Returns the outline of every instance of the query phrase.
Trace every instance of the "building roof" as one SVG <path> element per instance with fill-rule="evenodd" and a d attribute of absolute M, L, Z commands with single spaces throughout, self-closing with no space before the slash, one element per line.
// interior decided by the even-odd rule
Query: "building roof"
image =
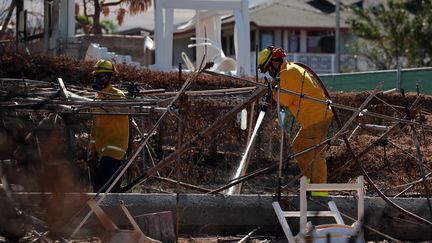
<path fill-rule="evenodd" d="M 336 24 L 335 15 L 335 0 L 272 0 L 255 6 L 250 9 L 250 21 L 260 27 L 303 28 L 335 28 Z M 346 22 L 349 15 L 349 10 L 345 7 L 360 1 L 358 0 L 341 0 L 340 19 L 340 28 L 348 28 L 349 26 Z M 233 16 L 229 16 L 224 22 L 227 23 L 233 21 Z"/>
<path fill-rule="evenodd" d="M 126 30 L 117 31 L 116 34 L 123 35 L 141 35 L 146 36 L 153 31 L 144 28 L 138 27 L 134 27 L 136 28 L 124 29 Z"/>

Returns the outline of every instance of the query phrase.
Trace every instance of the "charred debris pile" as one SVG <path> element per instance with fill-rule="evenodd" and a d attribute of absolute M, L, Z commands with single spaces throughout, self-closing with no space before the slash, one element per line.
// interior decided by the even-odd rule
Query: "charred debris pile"
<path fill-rule="evenodd" d="M 0 155 L 5 173 L 10 179 L 10 183 L 18 185 L 20 190 L 55 191 L 89 191 L 91 173 L 86 161 L 89 138 L 91 111 L 91 100 L 95 93 L 90 88 L 92 77 L 91 73 L 94 62 L 80 61 L 68 57 L 30 56 L 4 53 L 0 58 L 1 91 L 0 95 L 2 123 L 0 129 Z M 148 145 L 130 167 L 124 179 L 127 181 L 139 175 L 174 151 L 179 142 L 179 123 L 182 127 L 181 141 L 188 141 L 233 107 L 244 102 L 254 90 L 250 83 L 203 73 L 192 83 L 187 91 L 152 136 Z M 375 181 L 391 195 L 396 193 L 394 186 L 410 183 L 420 178 L 415 157 L 416 147 L 410 136 L 410 126 L 406 126 L 389 138 L 378 142 L 373 142 L 385 127 L 391 126 L 392 121 L 363 115 L 350 124 L 351 141 L 356 151 L 361 152 L 370 142 L 375 144 L 361 160 Z M 181 156 L 180 177 L 183 182 L 211 188 L 224 184 L 232 176 L 242 154 L 253 122 L 248 122 L 246 130 L 241 130 L 240 114 L 233 119 L 227 120 L 219 131 L 208 137 L 203 137 Z M 150 129 L 172 98 L 191 74 L 186 72 L 163 72 L 146 69 L 137 69 L 124 65 L 118 65 L 114 84 L 130 96 L 128 101 L 139 107 L 129 111 L 139 129 L 144 132 Z M 250 160 L 249 172 L 268 166 L 277 161 L 279 150 L 279 131 L 275 104 L 271 105 L 270 112 L 259 131 Z M 359 170 L 347 154 L 346 149 L 341 141 L 331 146 L 328 160 L 329 180 L 335 182 L 347 181 L 361 174 Z M 401 117 L 404 113 L 404 99 L 400 93 L 380 94 L 366 107 L 370 111 L 389 116 Z M 168 180 L 161 179 L 175 176 L 177 168 L 173 165 L 164 168 L 153 178 L 140 188 L 140 192 L 169 191 L 172 186 Z M 273 192 L 276 181 L 276 174 L 263 174 L 247 182 L 243 192 L 256 193 Z M 370 93 L 365 91 L 348 93 L 331 93 L 333 102 L 358 108 Z M 417 110 L 411 119 L 425 123 L 431 122 L 432 97 L 422 95 Z M 420 130 L 420 145 L 426 168 L 431 168 L 431 135 L 429 130 Z M 57 78 L 62 78 L 67 90 L 90 100 L 86 106 L 74 107 L 74 103 L 66 103 Z M 289 114 L 286 119 L 286 140 L 290 141 L 298 128 Z M 262 99 L 247 108 L 247 117 L 255 117 L 264 103 Z M 299 171 L 294 161 L 284 168 L 287 176 L 295 176 Z M 142 138 L 136 130 L 132 130 L 131 151 L 137 147 Z M 408 194 L 416 195 L 423 191 L 422 183 L 417 183 Z M 347 121 L 351 115 L 352 111 L 340 110 L 341 119 Z M 418 98 L 416 94 L 407 94 L 407 101 L 410 105 Z M 338 131 L 333 123 L 333 134 Z M 54 179 L 59 183 L 50 183 Z M 122 111 L 130 109 L 125 106 Z"/>

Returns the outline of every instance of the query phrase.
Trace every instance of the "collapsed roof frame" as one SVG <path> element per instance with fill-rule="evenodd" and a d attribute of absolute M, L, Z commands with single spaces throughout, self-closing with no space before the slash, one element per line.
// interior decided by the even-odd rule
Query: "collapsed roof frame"
<path fill-rule="evenodd" d="M 213 123 L 213 125 L 205 129 L 201 132 L 189 142 L 182 145 L 170 155 L 144 174 L 136 179 L 128 186 L 130 189 L 132 184 L 137 184 L 150 177 L 160 169 L 165 167 L 170 164 L 182 153 L 191 147 L 197 141 L 217 130 L 217 129 L 224 121 L 237 114 L 240 110 L 267 93 L 266 87 L 262 84 L 244 79 L 226 76 L 233 79 L 246 81 L 250 83 L 254 83 L 256 87 L 254 94 L 244 103 L 237 106 L 225 115 Z M 378 141 L 395 132 L 399 131 L 404 124 L 419 126 L 429 129 L 432 128 L 430 125 L 420 123 L 404 118 L 399 118 L 387 116 L 339 104 L 329 101 L 324 101 L 314 100 L 317 102 L 323 102 L 334 108 L 340 108 L 355 112 L 354 117 L 361 113 L 361 114 L 373 116 L 396 122 L 398 124 L 391 128 L 379 138 L 376 140 Z M 203 70 L 196 72 L 190 76 L 181 89 L 167 107 L 163 111 L 165 115 L 168 112 L 176 100 L 180 98 L 185 93 L 191 82 L 193 82 Z M 260 174 L 276 169 L 278 162 L 273 166 L 254 172 L 227 185 L 222 190 L 221 188 L 207 193 L 215 193 Z M 420 222 L 431 225 L 430 221 L 408 212 L 402 208 L 388 200 L 384 194 L 379 193 L 383 198 L 388 203 L 395 208 Z M 0 107 L 12 109 L 17 108 L 18 110 L 23 107 L 18 104 L 10 104 L 1 104 Z M 369 147 L 362 152 L 356 155 L 352 153 L 353 160 L 358 163 L 359 157 L 367 153 Z M 64 86 L 59 79 L 61 90 L 59 90 L 68 100 L 68 93 Z M 292 95 L 299 96 L 308 99 L 315 100 L 313 98 L 299 94 L 286 90 L 281 90 Z M 336 134 L 342 136 L 347 146 L 351 146 L 343 131 Z M 417 107 L 419 100 L 418 98 L 411 106 L 410 110 L 414 111 Z M 336 135 L 320 144 L 315 147 L 320 146 L 336 137 Z M 342 128 L 342 124 L 339 120 L 339 125 L 340 129 L 346 127 L 346 123 Z M 292 154 L 289 158 L 294 158 L 300 154 Z M 67 102 L 64 104 L 60 103 L 55 104 L 60 107 L 64 106 Z M 367 99 L 361 107 L 365 107 L 369 99 Z M 134 159 L 133 155 L 127 163 L 131 163 Z M 137 153 L 144 147 L 140 145 L 139 149 L 134 153 Z M 112 103 L 111 106 L 117 106 L 121 104 Z M 216 75 L 221 75 L 206 71 L 204 72 Z M 135 104 L 129 103 L 129 107 Z M 61 113 L 63 112 L 60 108 L 58 111 Z M 313 73 L 312 69 L 307 71 Z M 300 153 L 308 152 L 305 150 Z M 304 66 L 306 70 L 309 67 Z M 109 101 L 104 104 L 110 104 Z M 134 105 L 143 105 L 138 103 Z M 374 91 L 371 96 L 375 95 Z M 162 120 L 163 116 L 158 119 Z M 367 175 L 366 171 L 362 171 Z M 87 105 L 91 104 L 88 101 Z M 157 128 L 154 127 L 152 131 Z M 314 149 L 314 147 L 307 149 Z M 374 182 L 368 181 L 372 184 Z M 126 167 L 122 169 L 128 169 Z"/>

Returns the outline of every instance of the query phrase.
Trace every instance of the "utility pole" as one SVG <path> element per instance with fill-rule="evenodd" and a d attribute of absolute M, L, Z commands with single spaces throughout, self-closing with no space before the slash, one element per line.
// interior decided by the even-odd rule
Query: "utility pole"
<path fill-rule="evenodd" d="M 336 18 L 335 40 L 335 72 L 338 73 L 340 72 L 340 0 L 336 0 L 335 12 Z"/>

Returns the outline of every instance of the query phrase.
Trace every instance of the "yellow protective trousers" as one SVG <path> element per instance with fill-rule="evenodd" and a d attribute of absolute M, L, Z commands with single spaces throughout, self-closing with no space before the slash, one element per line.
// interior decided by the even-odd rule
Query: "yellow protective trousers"
<path fill-rule="evenodd" d="M 318 147 L 313 150 L 306 153 L 296 158 L 299 167 L 306 177 L 311 179 L 311 183 L 327 183 L 327 177 L 326 150 L 322 149 L 326 147 L 324 145 Z M 328 119 L 324 120 L 306 127 L 301 127 L 294 140 L 292 145 L 292 149 L 294 153 L 301 152 L 307 148 L 318 144 L 327 138 L 328 129 L 332 121 L 332 116 Z M 309 163 L 312 163 L 312 166 L 307 167 Z"/>

